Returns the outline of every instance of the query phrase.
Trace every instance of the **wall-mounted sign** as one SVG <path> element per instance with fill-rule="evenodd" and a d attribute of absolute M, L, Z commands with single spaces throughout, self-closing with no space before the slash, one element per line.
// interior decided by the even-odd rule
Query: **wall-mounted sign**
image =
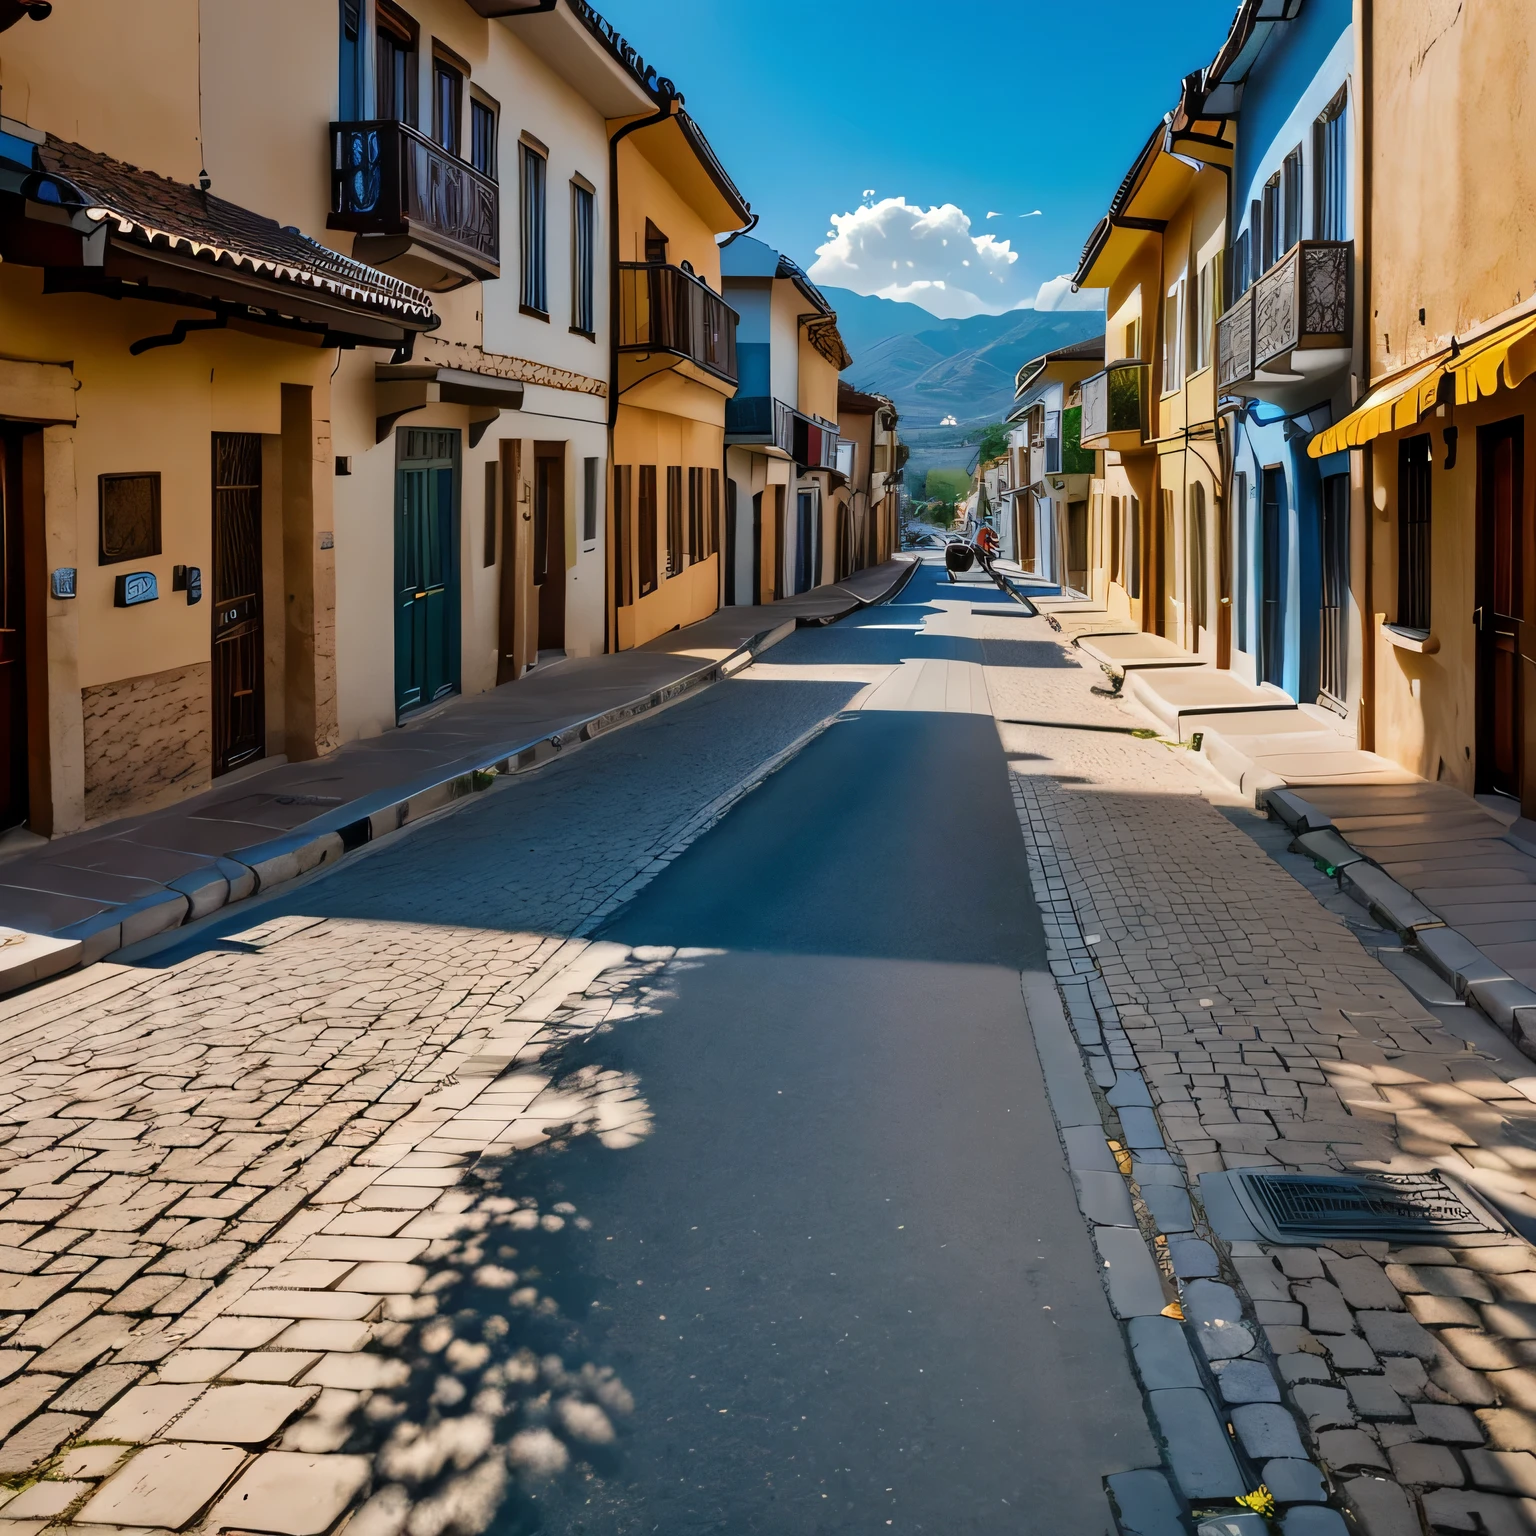
<path fill-rule="evenodd" d="M 153 572 L 139 571 L 117 576 L 115 583 L 115 606 L 128 607 L 158 600 L 157 578 Z"/>
<path fill-rule="evenodd" d="M 76 597 L 76 582 L 77 570 L 71 566 L 52 570 L 50 578 L 50 595 L 57 600 L 72 599 Z"/>
<path fill-rule="evenodd" d="M 319 547 L 323 550 L 334 549 L 334 536 L 332 532 L 328 531 L 322 531 L 319 536 Z"/>
<path fill-rule="evenodd" d="M 201 570 L 196 566 L 174 565 L 172 575 L 172 591 L 184 591 L 187 595 L 187 602 L 189 606 L 200 602 L 202 595 Z"/>

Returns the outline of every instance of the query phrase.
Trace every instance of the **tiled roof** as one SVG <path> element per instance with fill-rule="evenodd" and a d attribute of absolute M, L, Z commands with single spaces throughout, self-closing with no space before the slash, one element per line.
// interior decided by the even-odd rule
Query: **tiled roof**
<path fill-rule="evenodd" d="M 164 249 L 208 263 L 246 271 L 274 283 L 322 293 L 358 309 L 427 327 L 437 318 L 428 292 L 326 247 L 297 231 L 221 198 L 51 136 L 36 150 L 39 168 L 62 184 L 65 197 L 72 188 L 89 219 L 115 219 L 117 235 L 147 247 Z"/>

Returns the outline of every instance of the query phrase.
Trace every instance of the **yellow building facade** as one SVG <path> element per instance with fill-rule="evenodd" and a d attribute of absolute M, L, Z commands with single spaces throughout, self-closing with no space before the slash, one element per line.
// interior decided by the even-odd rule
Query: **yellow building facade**
<path fill-rule="evenodd" d="M 1231 163 L 1232 125 L 1191 116 L 1183 106 L 1150 137 L 1087 245 L 1074 284 L 1106 290 L 1105 369 L 1082 382 L 1082 448 L 1103 452 L 1104 471 L 1090 498 L 1089 593 L 1109 610 L 1224 667 L 1230 660 L 1230 627 L 1224 469 L 1215 383 L 1215 320 L 1222 307 L 1227 187 L 1223 168 Z"/>
<path fill-rule="evenodd" d="M 618 278 L 613 454 L 614 547 L 612 594 L 617 649 L 627 649 L 713 613 L 721 598 L 725 404 L 737 392 L 736 316 L 722 296 L 718 236 L 746 225 L 751 213 L 691 117 L 674 98 L 659 114 L 620 125 L 616 159 Z"/>

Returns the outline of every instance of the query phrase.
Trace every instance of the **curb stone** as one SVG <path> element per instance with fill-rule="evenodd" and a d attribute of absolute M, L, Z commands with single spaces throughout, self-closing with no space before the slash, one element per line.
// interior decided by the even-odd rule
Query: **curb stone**
<path fill-rule="evenodd" d="M 1245 1536 L 1266 1531 L 1266 1522 L 1235 1505 L 1236 1497 L 1257 1487 L 1270 1466 L 1276 1468 L 1282 1530 L 1297 1536 L 1328 1536 L 1347 1529 L 1337 1510 L 1327 1507 L 1328 1479 L 1310 1458 L 1263 1339 L 1266 1332 L 1234 1288 L 1212 1274 L 1244 1260 L 1268 1260 L 1256 1243 L 1222 1243 L 1192 1202 L 1183 1169 L 1165 1147 L 1154 1108 L 1141 1106 L 1147 1081 L 1076 917 L 1050 833 L 1026 778 L 1013 776 L 1012 788 L 1033 887 L 1046 935 L 1051 986 L 1043 972 L 1022 977 L 1027 1011 L 1083 1214 L 1108 1273 L 1100 1272 L 1144 1394 L 1149 1420 L 1165 1450 L 1165 1467 L 1117 1474 L 1105 1482 L 1122 1536 L 1155 1536 L 1186 1530 L 1198 1503 L 1213 1517 L 1199 1520 L 1199 1536 Z M 1113 1146 L 1136 1149 L 1119 1171 L 1129 1175 L 1138 1227 L 1098 1225 L 1084 1173 L 1097 1172 L 1117 1130 Z M 1250 1378 L 1247 1392 L 1274 1399 L 1226 1409 L 1212 1367 L 1220 1362 L 1225 1373 L 1240 1364 Z M 1100 1106 L 1089 1083 L 1107 1076 L 1113 1091 Z M 1161 1229 L 1154 1207 L 1178 1212 L 1171 1233 Z M 1166 1294 L 1178 1295 L 1183 1306 L 1168 1306 Z M 1077 1060 L 1070 1063 L 1063 1044 L 1076 1049 Z M 1076 1039 L 1064 1039 L 1068 1018 Z M 1176 1264 L 1174 1243 L 1188 1264 Z"/>

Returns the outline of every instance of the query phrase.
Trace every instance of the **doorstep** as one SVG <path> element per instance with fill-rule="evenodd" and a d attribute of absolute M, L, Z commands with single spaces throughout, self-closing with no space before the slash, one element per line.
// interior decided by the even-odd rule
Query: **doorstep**
<path fill-rule="evenodd" d="M 754 657 L 802 625 L 827 623 L 898 593 L 917 567 L 916 557 L 899 557 L 839 582 L 773 605 L 723 608 L 706 619 L 629 651 L 543 665 L 518 682 L 454 701 L 381 736 L 349 743 L 322 759 L 260 768 L 164 809 L 42 843 L 0 864 L 0 994 L 109 955 L 282 885 L 495 783 L 503 775 L 527 770 L 749 665 Z"/>

